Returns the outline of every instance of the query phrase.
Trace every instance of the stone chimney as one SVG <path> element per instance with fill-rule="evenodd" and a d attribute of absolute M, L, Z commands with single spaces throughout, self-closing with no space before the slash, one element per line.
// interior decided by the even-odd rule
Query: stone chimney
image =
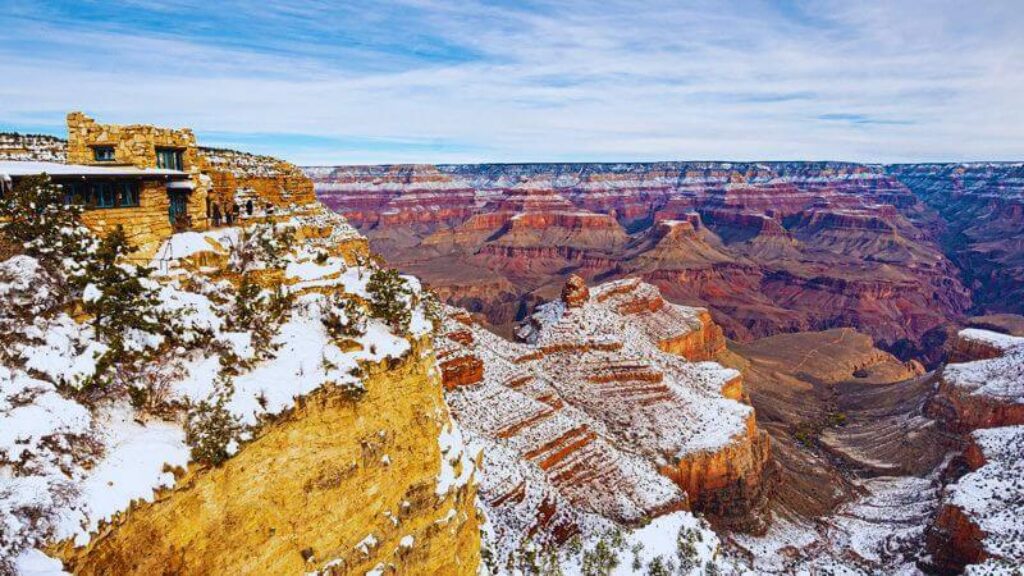
<path fill-rule="evenodd" d="M 569 276 L 561 292 L 561 298 L 568 308 L 582 307 L 589 299 L 589 291 L 585 281 L 581 276 L 574 274 Z"/>

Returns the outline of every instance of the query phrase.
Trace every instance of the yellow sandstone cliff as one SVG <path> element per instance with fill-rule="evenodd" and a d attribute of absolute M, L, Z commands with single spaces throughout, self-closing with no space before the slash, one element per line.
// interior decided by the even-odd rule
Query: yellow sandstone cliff
<path fill-rule="evenodd" d="M 404 360 L 367 367 L 364 396 L 354 397 L 341 388 L 324 387 L 298 402 L 294 408 L 263 427 L 257 438 L 217 469 L 193 467 L 179 479 L 175 488 L 161 493 L 154 502 L 137 505 L 100 530 L 84 548 L 66 541 L 52 550 L 74 574 L 304 574 L 318 570 L 325 574 L 362 574 L 375 569 L 398 574 L 475 574 L 480 560 L 479 520 L 475 506 L 476 486 L 471 481 L 440 496 L 436 492 L 443 457 L 438 437 L 450 421 L 430 347 L 420 342 Z"/>

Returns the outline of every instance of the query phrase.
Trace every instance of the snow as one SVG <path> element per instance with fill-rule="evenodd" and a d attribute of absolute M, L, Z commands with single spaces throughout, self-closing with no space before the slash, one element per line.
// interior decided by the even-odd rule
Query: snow
<path fill-rule="evenodd" d="M 239 238 L 239 228 L 223 228 L 202 232 L 187 231 L 175 234 L 168 239 L 157 253 L 159 260 L 169 260 L 186 258 L 201 252 L 212 252 L 225 253 L 228 247 L 237 243 Z"/>
<path fill-rule="evenodd" d="M 1020 404 L 1024 403 L 1024 346 L 1016 345 L 1005 350 L 1004 354 L 1000 357 L 946 365 L 942 372 L 942 379 L 973 395 L 984 396 L 1011 403 Z"/>
<path fill-rule="evenodd" d="M 985 464 L 978 469 L 964 476 L 957 482 L 947 487 L 947 502 L 960 508 L 984 533 L 983 546 L 991 556 L 1024 565 L 1024 541 L 1020 537 L 1020 513 L 1024 506 L 1024 426 L 1011 426 L 975 431 L 972 435 L 984 454 Z"/>
<path fill-rule="evenodd" d="M 251 371 L 241 374 L 234 379 L 235 392 L 228 403 L 228 409 L 240 417 L 243 424 L 256 424 L 261 414 L 276 414 L 293 405 L 295 398 L 308 394 L 326 383 L 359 385 L 357 378 L 351 374 L 360 361 L 378 361 L 388 357 L 399 357 L 409 350 L 410 344 L 406 339 L 396 336 L 379 320 L 370 319 L 364 336 L 358 340 L 364 345 L 362 351 L 342 352 L 328 335 L 316 311 L 323 296 L 316 294 L 308 294 L 300 297 L 290 319 L 282 325 L 273 342 L 278 347 L 275 358 L 261 363 Z M 204 388 L 202 381 L 193 376 L 188 382 L 193 391 Z"/>
<path fill-rule="evenodd" d="M 62 386 L 77 390 L 96 375 L 97 361 L 109 350 L 89 324 L 80 324 L 53 306 L 53 279 L 32 257 L 16 256 L 0 263 L 0 318 L 12 341 L 0 354 L 0 520 L 0 556 L 9 555 L 23 573 L 49 574 L 61 567 L 34 547 L 72 537 L 77 545 L 86 544 L 99 526 L 129 508 L 132 502 L 152 499 L 155 490 L 175 485 L 174 469 L 189 464 L 190 453 L 181 424 L 183 412 L 165 422 L 135 411 L 121 394 L 92 400 L 89 407 L 75 400 Z M 227 254 L 240 238 L 239 228 L 175 234 L 154 261 L 164 273 L 146 283 L 158 291 L 158 312 L 173 316 L 173 349 L 163 335 L 127 330 L 124 338 L 129 349 L 161 352 L 142 364 L 135 385 L 147 383 L 174 405 L 187 405 L 211 398 L 223 371 L 222 353 L 235 360 L 232 395 L 227 399 L 227 408 L 247 426 L 292 407 L 296 399 L 328 384 L 361 388 L 359 364 L 404 356 L 411 348 L 410 338 L 428 333 L 430 326 L 421 307 L 413 310 L 410 336 L 395 335 L 380 319 L 367 318 L 365 334 L 355 339 L 359 345 L 344 353 L 326 331 L 322 318 L 327 293 L 366 298 L 372 267 L 348 265 L 341 257 L 317 258 L 337 242 L 359 236 L 339 215 L 323 214 L 290 218 L 288 226 L 332 226 L 329 234 L 304 240 L 280 264 L 294 302 L 280 326 L 269 327 L 274 349 L 257 354 L 253 333 L 228 329 L 236 289 L 217 268 L 187 271 L 179 260 L 206 250 Z M 456 428 L 441 432 L 447 455 L 438 482 L 452 489 L 466 482 L 474 469 Z M 100 297 L 94 285 L 85 289 L 86 300 Z M 407 278 L 412 289 L 421 290 L 418 280 Z M 232 453 L 241 447 L 234 441 L 228 449 Z M 2 314 L 17 305 L 18 314 Z"/>
<path fill-rule="evenodd" d="M 19 461 L 27 454 L 39 452 L 43 441 L 58 435 L 85 435 L 89 430 L 92 416 L 83 406 L 60 395 L 52 384 L 31 378 L 21 372 L 12 374 L 6 368 L 0 367 L 0 455 L 2 460 Z M 31 403 L 12 404 L 13 398 L 26 399 L 31 397 Z"/>
<path fill-rule="evenodd" d="M 305 281 L 318 280 L 326 277 L 335 276 L 343 272 L 346 267 L 344 261 L 339 258 L 329 258 L 324 265 L 319 264 L 314 261 L 298 262 L 289 263 L 285 271 L 286 277 L 290 279 L 297 279 L 301 281 Z"/>
<path fill-rule="evenodd" d="M 958 335 L 962 338 L 987 344 L 1004 351 L 1024 345 L 1024 337 L 1019 337 L 1000 333 L 988 330 L 972 328 L 968 328 L 960 331 Z"/>
<path fill-rule="evenodd" d="M 26 328 L 25 335 L 35 340 L 35 344 L 15 344 L 19 356 L 24 360 L 26 369 L 34 370 L 49 377 L 55 382 L 69 384 L 76 387 L 95 373 L 97 360 L 109 350 L 107 346 L 94 340 L 94 335 L 91 327 L 79 325 L 66 314 L 60 314 L 48 322 L 37 320 L 35 324 Z"/>
<path fill-rule="evenodd" d="M 401 548 L 408 549 L 412 548 L 414 544 L 415 540 L 412 535 L 407 535 L 400 539 L 399 545 Z"/>
<path fill-rule="evenodd" d="M 154 489 L 161 487 L 173 487 L 175 480 L 174 475 L 166 471 L 166 467 L 185 467 L 189 461 L 189 452 L 182 429 L 176 424 L 156 421 L 143 425 L 134 420 L 134 411 L 125 404 L 110 408 L 97 418 L 98 427 L 107 450 L 105 456 L 86 476 L 80 485 L 82 500 L 87 503 L 87 524 L 70 533 L 59 534 L 63 538 L 74 536 L 77 545 L 85 545 L 101 521 L 108 521 L 117 513 L 127 508 L 133 500 L 148 500 L 152 498 Z"/>
<path fill-rule="evenodd" d="M 71 575 L 63 570 L 63 565 L 60 561 L 48 556 L 41 551 L 36 549 L 27 549 L 14 559 L 14 563 L 15 573 L 21 576 L 69 576 Z"/>
<path fill-rule="evenodd" d="M 463 440 L 461 431 L 455 422 L 449 420 L 441 428 L 438 439 L 442 457 L 441 467 L 435 485 L 436 496 L 443 497 L 451 491 L 460 488 L 468 483 L 473 473 L 475 467 Z"/>
<path fill-rule="evenodd" d="M 369 555 L 370 551 L 378 545 L 378 540 L 373 533 L 368 535 L 355 546 L 355 548 L 361 551 L 364 555 Z"/>

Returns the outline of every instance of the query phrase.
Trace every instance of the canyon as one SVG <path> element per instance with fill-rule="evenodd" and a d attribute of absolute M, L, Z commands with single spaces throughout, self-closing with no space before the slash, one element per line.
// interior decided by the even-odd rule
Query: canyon
<path fill-rule="evenodd" d="M 878 345 L 904 359 L 917 358 L 930 367 L 937 365 L 951 328 L 973 314 L 1022 312 L 1020 298 L 1004 298 L 1022 286 L 1020 238 L 1023 233 L 1021 164 L 868 165 L 832 162 L 663 162 L 600 164 L 409 165 L 309 167 L 304 170 L 314 180 L 319 199 L 350 220 L 391 264 L 422 278 L 448 302 L 470 310 L 495 331 L 507 336 L 540 302 L 555 299 L 565 277 L 572 272 L 594 282 L 635 275 L 655 285 L 673 302 L 707 308 L 729 338 L 741 342 L 781 333 L 852 327 L 872 336 Z"/>

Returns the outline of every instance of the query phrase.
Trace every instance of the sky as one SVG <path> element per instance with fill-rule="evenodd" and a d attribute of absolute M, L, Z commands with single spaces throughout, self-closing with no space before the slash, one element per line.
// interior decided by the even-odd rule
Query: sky
<path fill-rule="evenodd" d="M 302 165 L 429 162 L 628 161 L 681 160 L 842 160 L 872 162 L 1024 160 L 1024 10 L 1019 0 L 859 2 L 855 0 L 710 1 L 449 0 L 307 1 L 167 0 L 93 1 L 0 0 L 0 130 L 64 135 L 64 116 L 79 109 L 105 123 L 146 123 L 193 128 L 202 144 L 276 155 Z"/>

